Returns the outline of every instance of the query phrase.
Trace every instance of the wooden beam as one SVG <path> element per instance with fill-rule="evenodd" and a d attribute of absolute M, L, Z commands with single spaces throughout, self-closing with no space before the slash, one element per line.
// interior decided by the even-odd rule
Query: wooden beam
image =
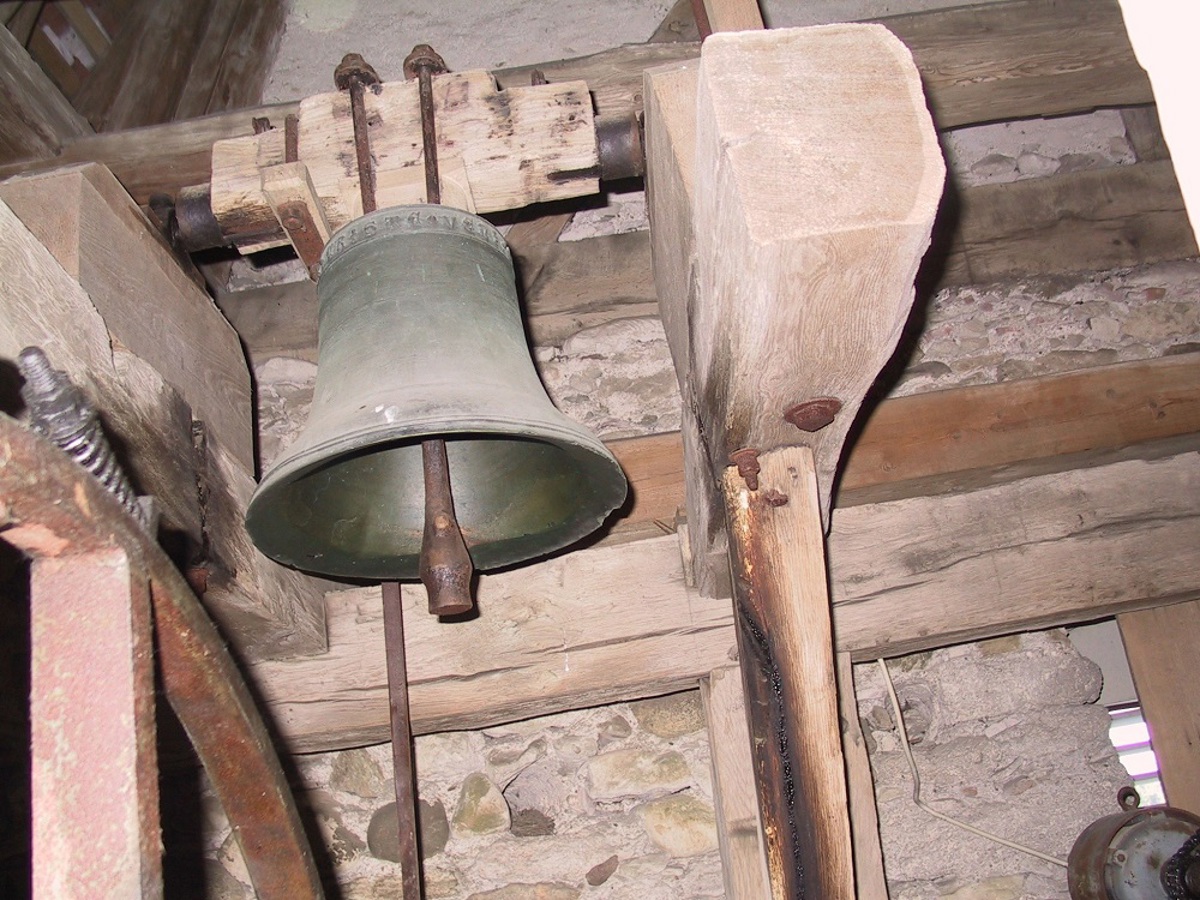
<path fill-rule="evenodd" d="M 760 30 L 764 28 L 763 19 L 756 0 L 703 0 L 703 6 L 710 30 L 715 33 L 748 30 Z"/>
<path fill-rule="evenodd" d="M 1095 271 L 1196 256 L 1198 251 L 1170 160 L 1053 176 L 1012 183 L 979 186 L 960 192 L 957 211 L 951 211 L 952 243 L 939 284 L 983 283 L 1021 275 Z"/>
<path fill-rule="evenodd" d="M 846 117 L 850 105 L 824 107 L 820 100 L 833 90 L 816 71 L 833 63 L 823 58 L 805 76 L 815 83 L 805 110 L 770 120 L 779 137 L 800 156 L 785 162 L 753 158 L 754 142 L 721 160 L 715 122 L 693 134 L 691 69 L 676 67 L 647 74 L 648 194 L 657 293 L 683 396 L 685 465 L 689 466 L 689 532 L 701 584 L 719 589 L 723 552 L 721 505 L 708 478 L 697 473 L 722 469 L 738 449 L 765 450 L 802 441 L 815 448 L 823 509 L 827 510 L 842 444 L 868 385 L 894 346 L 911 301 L 915 266 L 927 243 L 944 171 L 914 70 L 892 79 L 893 94 L 874 93 L 874 101 L 884 105 L 893 134 L 904 135 L 902 151 L 888 157 L 891 167 L 917 160 L 924 167 L 900 176 L 885 165 L 864 167 L 859 175 L 880 180 L 871 187 L 839 182 L 849 199 L 847 229 L 840 238 L 825 237 L 832 195 L 820 162 L 859 152 L 869 156 L 881 146 L 866 122 L 883 123 L 880 117 Z M 904 297 L 905 306 L 882 302 L 853 327 L 863 332 L 853 341 L 822 340 L 821 310 L 840 310 L 843 296 L 861 296 L 864 289 L 871 296 Z M 801 282 L 773 262 L 778 257 L 797 267 L 803 254 L 784 247 L 807 246 L 807 270 L 832 265 L 846 275 L 817 280 L 821 289 L 801 303 L 782 303 Z M 841 410 L 829 425 L 807 437 L 783 415 L 797 403 L 824 397 L 836 399 Z M 847 252 L 871 258 L 887 275 L 864 284 L 833 286 L 842 277 L 861 277 L 832 260 Z M 727 221 L 717 215 L 722 208 L 752 217 L 745 227 L 720 236 L 698 232 L 693 247 L 688 222 Z M 818 46 L 836 44 L 841 26 L 793 31 Z M 750 109 L 753 97 L 736 91 L 756 81 L 731 82 L 729 109 Z M 815 348 L 806 354 L 767 353 L 767 330 L 753 324 L 771 322 L 770 342 L 776 346 Z M 735 174 L 722 175 L 722 168 L 691 172 L 691 163 L 708 155 Z M 781 190 L 772 172 L 789 172 L 809 187 Z M 825 199 L 799 209 L 785 199 L 810 190 Z M 902 184 L 907 190 L 876 206 L 861 203 L 862 197 L 887 197 L 887 186 Z M 790 124 L 798 114 L 815 123 L 800 139 Z M 692 293 L 693 286 L 722 302 L 711 310 Z M 689 411 L 705 408 L 711 422 L 692 423 Z M 863 244 L 852 252 L 838 246 L 847 234 Z M 747 266 L 764 277 L 749 282 L 738 275 Z M 838 109 L 825 132 L 816 117 Z M 876 245 L 869 236 L 871 220 L 881 223 Z M 884 66 L 900 57 L 881 54 L 875 63 Z M 740 249 L 733 253 L 717 243 L 731 241 Z"/>
<path fill-rule="evenodd" d="M 233 35 L 233 30 L 238 11 L 244 0 L 212 0 L 209 15 L 197 42 L 187 76 L 170 119 L 188 119 L 200 117 L 207 113 L 214 83 L 228 44 Z"/>
<path fill-rule="evenodd" d="M 171 118 L 184 119 L 234 109 L 242 109 L 260 104 L 263 90 L 278 52 L 286 21 L 289 4 L 281 0 L 216 0 L 217 9 L 210 15 L 206 33 L 215 32 L 210 39 L 214 44 L 220 39 L 220 52 L 214 59 L 211 51 L 203 61 L 199 58 L 206 45 L 202 44 L 193 61 L 179 101 Z M 222 19 L 226 24 L 223 35 L 221 27 Z"/>
<path fill-rule="evenodd" d="M 22 45 L 6 28 L 0 27 L 0 163 L 8 164 L 24 158 L 40 158 L 53 156 L 70 140 L 91 133 L 92 129 L 85 119 L 74 110 L 59 90 L 33 61 Z"/>
<path fill-rule="evenodd" d="M 110 48 L 72 99 L 75 106 L 98 131 L 115 131 L 164 122 L 170 119 L 185 85 L 191 64 L 211 10 L 211 0 L 157 0 L 139 3 L 127 17 Z"/>
<path fill-rule="evenodd" d="M 880 20 L 912 49 L 941 129 L 990 121 L 1080 112 L 1100 107 L 1153 103 L 1153 94 L 1128 45 L 1119 12 L 1112 0 L 1017 0 L 962 9 L 932 11 Z M 279 123 L 299 107 L 297 102 L 249 109 L 229 118 L 193 120 L 74 141 L 63 148 L 61 162 L 95 161 L 107 164 L 141 205 L 156 190 L 174 196 L 181 187 L 209 181 L 212 142 L 223 138 L 251 134 L 251 118 L 264 115 Z M 494 71 L 500 87 L 529 85 L 532 69 L 541 68 L 552 82 L 587 80 L 599 114 L 619 114 L 640 109 L 642 70 L 698 56 L 698 44 L 630 45 L 583 58 Z M 0 166 L 0 177 L 57 163 L 32 152 L 25 161 Z M 973 39 L 962 41 L 963 28 Z"/>
<path fill-rule="evenodd" d="M 509 88 L 500 94 L 488 72 L 477 71 L 440 75 L 433 80 L 434 101 L 438 108 L 437 129 L 439 164 L 445 172 L 455 165 L 464 170 L 471 204 L 480 213 L 511 209 L 536 203 L 596 193 L 600 180 L 591 100 L 584 82 Z M 216 143 L 213 148 L 212 210 L 224 233 L 247 251 L 288 243 L 261 188 L 260 170 L 284 162 L 284 135 L 278 130 Z M 335 91 L 307 98 L 300 104 L 298 156 L 308 170 L 330 227 L 336 229 L 362 214 L 362 203 L 356 168 L 347 169 L 341 160 L 354 157 L 354 138 L 348 93 Z M 424 202 L 425 190 L 421 143 L 411 140 L 421 127 L 416 81 L 386 82 L 363 96 L 366 114 L 379 123 L 371 132 L 379 207 Z"/>
<path fill-rule="evenodd" d="M 934 119 L 940 129 L 999 120 L 1059 115 L 1097 108 L 1154 102 L 1149 80 L 1135 58 L 1117 0 L 1019 0 L 1007 3 L 980 4 L 878 20 L 911 48 L 928 94 Z M 977 77 L 987 81 L 986 87 L 976 83 Z"/>
<path fill-rule="evenodd" d="M 737 666 L 716 670 L 699 682 L 707 723 L 713 773 L 713 795 L 726 896 L 730 900 L 762 900 L 769 895 L 761 831 L 741 673 Z"/>
<path fill-rule="evenodd" d="M 848 794 L 851 820 L 856 890 L 859 898 L 888 898 L 888 893 L 881 844 L 874 782 L 867 748 L 858 713 L 851 655 L 843 650 L 837 654 L 837 677 L 843 748 L 846 763 Z"/>
<path fill-rule="evenodd" d="M 856 896 L 845 770 L 842 748 L 824 546 L 815 460 L 809 447 L 784 447 L 759 456 L 761 470 L 752 486 L 734 466 L 724 470 L 723 486 L 733 577 L 734 621 L 744 686 L 771 896 L 784 900 L 807 897 L 852 900 Z"/>
<path fill-rule="evenodd" d="M 1117 617 L 1122 638 L 1158 764 L 1168 804 L 1187 810 L 1200 810 L 1200 768 L 1196 765 L 1200 754 L 1200 703 L 1192 687 L 1200 662 L 1200 600 L 1158 608 L 1125 613 Z M 1181 561 L 1181 565 L 1195 565 L 1190 561 Z"/>
<path fill-rule="evenodd" d="M 184 274 L 166 245 L 110 172 L 97 164 L 11 180 L 0 186 L 0 196 L 84 288 L 120 343 L 155 367 L 191 407 L 197 418 L 205 422 L 210 438 L 225 446 L 249 473 L 255 470 L 250 378 L 239 339 L 206 294 Z"/>
<path fill-rule="evenodd" d="M 1200 472 L 1195 462 L 1200 436 L 1193 436 L 1180 453 L 1155 457 L 1163 448 L 1145 447 L 1147 456 L 1043 475 L 958 493 L 903 499 L 835 511 L 829 560 L 836 646 L 861 661 L 1023 631 L 1087 621 L 1121 612 L 1200 598 Z M 404 586 L 411 711 L 415 733 L 478 728 L 537 715 L 685 689 L 731 661 L 736 641 L 730 600 L 703 597 L 686 585 L 676 537 L 589 548 L 507 573 L 480 576 L 478 620 L 445 625 L 428 616 L 420 586 Z M 318 656 L 256 663 L 249 671 L 288 750 L 298 753 L 388 740 L 388 708 L 379 589 L 365 588 L 328 594 L 329 653 Z"/>

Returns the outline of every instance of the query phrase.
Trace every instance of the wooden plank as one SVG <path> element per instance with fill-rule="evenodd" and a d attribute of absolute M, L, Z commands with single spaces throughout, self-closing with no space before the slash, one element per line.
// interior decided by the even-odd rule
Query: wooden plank
<path fill-rule="evenodd" d="M 91 129 L 86 120 L 75 111 L 59 90 L 33 61 L 19 41 L 5 28 L 0 28 L 0 163 L 9 163 L 27 157 L 45 157 L 55 155 L 67 140 L 91 133 Z"/>
<path fill-rule="evenodd" d="M 1156 105 L 1129 106 L 1120 110 L 1127 137 L 1134 150 L 1138 162 L 1149 162 L 1170 159 L 1170 153 L 1163 136 Z"/>
<path fill-rule="evenodd" d="M 761 470 L 753 486 L 733 465 L 724 471 L 723 486 L 733 580 L 734 619 L 744 686 L 771 895 L 780 900 L 802 897 L 854 900 L 855 892 L 849 809 L 839 718 L 831 620 L 816 461 L 809 447 L 782 447 L 759 456 Z"/>
<path fill-rule="evenodd" d="M 764 28 L 763 19 L 756 0 L 703 0 L 705 12 L 711 32 L 721 32 L 751 30 L 760 30 Z"/>
<path fill-rule="evenodd" d="M 81 55 L 86 56 L 87 48 L 78 44 L 78 37 L 64 15 L 59 3 L 49 3 L 43 6 L 35 27 L 26 44 L 29 54 L 63 93 L 66 97 L 72 97 L 89 75 L 89 69 Z"/>
<path fill-rule="evenodd" d="M 1196 765 L 1200 754 L 1200 703 L 1191 689 L 1200 660 L 1200 600 L 1171 606 L 1128 613 L 1118 616 L 1118 623 L 1144 716 L 1149 726 L 1152 746 L 1157 757 L 1168 804 L 1190 810 L 1200 809 L 1200 768 Z M 1181 565 L 1192 565 L 1190 561 L 1181 561 Z"/>
<path fill-rule="evenodd" d="M 861 661 L 1022 631 L 1086 621 L 1124 611 L 1199 599 L 1200 495 L 1199 438 L 1179 453 L 1156 459 L 1130 459 L 954 494 L 911 498 L 835 511 L 829 558 L 836 646 Z M 423 613 L 425 598 L 420 586 L 405 586 L 406 635 L 414 732 L 478 728 L 546 713 L 686 689 L 731 661 L 735 640 L 730 600 L 703 597 L 686 585 L 676 538 L 672 535 L 613 546 L 598 546 L 510 572 L 480 576 L 479 619 L 447 626 Z M 305 751 L 362 745 L 388 739 L 387 695 L 379 589 L 328 594 L 329 653 L 317 657 L 257 663 L 249 670 L 289 751 Z"/>
<path fill-rule="evenodd" d="M 208 113 L 214 85 L 236 22 L 243 0 L 212 0 L 210 14 L 199 37 L 187 76 L 171 116 L 172 119 L 188 119 L 200 117 Z"/>
<path fill-rule="evenodd" d="M 249 374 L 237 334 L 208 297 L 183 274 L 168 248 L 110 172 L 99 166 L 87 165 L 58 173 L 14 179 L 0 186 L 0 196 L 87 291 L 116 339 L 156 368 L 189 404 L 197 418 L 205 422 L 210 438 L 225 446 L 249 473 L 255 471 Z"/>
<path fill-rule="evenodd" d="M 885 400 L 867 415 L 860 435 L 849 449 L 838 500 L 839 507 L 942 489 L 1002 476 L 1002 469 L 1070 454 L 1115 450 L 1138 443 L 1200 432 L 1200 354 L 1185 354 L 998 384 L 966 387 Z"/>
<path fill-rule="evenodd" d="M 157 0 L 138 4 L 116 36 L 111 48 L 71 100 L 97 131 L 113 131 L 170 121 L 185 83 L 190 65 L 210 11 L 210 0 Z"/>
<path fill-rule="evenodd" d="M 7 0 L 1 5 L 3 13 L 0 17 L 7 28 L 22 46 L 26 45 L 45 4 L 39 0 Z"/>
<path fill-rule="evenodd" d="M 290 4 L 282 0 L 243 0 L 234 19 L 229 41 L 222 56 L 220 65 L 212 81 L 208 104 L 204 112 L 209 114 L 229 109 L 245 108 L 261 103 L 263 90 L 278 53 Z M 184 117 L 177 112 L 176 118 Z"/>
<path fill-rule="evenodd" d="M 874 782 L 867 749 L 858 713 L 851 656 L 843 650 L 837 654 L 837 678 L 843 749 L 846 765 L 853 848 L 856 892 L 858 897 L 886 900 L 888 893 L 880 836 Z"/>
<path fill-rule="evenodd" d="M 79 36 L 95 60 L 99 59 L 107 52 L 111 44 L 111 40 L 102 27 L 91 15 L 82 0 L 61 0 L 57 4 L 63 16 Z"/>
<path fill-rule="evenodd" d="M 741 675 L 737 667 L 716 669 L 699 683 L 707 721 L 713 773 L 713 794 L 726 896 L 730 900 L 762 900 L 769 895 L 757 800 L 753 778 L 753 766 Z"/>
<path fill-rule="evenodd" d="M 945 265 L 951 273 L 942 283 L 980 283 L 1027 274 L 1051 274 L 1100 270 L 1191 257 L 1198 253 L 1171 162 L 1159 161 L 1005 184 L 978 186 L 962 193 L 956 235 L 962 246 L 962 259 L 950 258 Z"/>
<path fill-rule="evenodd" d="M 878 20 L 911 48 L 926 88 L 934 119 L 940 129 L 999 120 L 1058 115 L 1091 109 L 1154 102 L 1149 80 L 1133 55 L 1117 0 L 1018 0 L 1007 3 L 988 3 Z"/>

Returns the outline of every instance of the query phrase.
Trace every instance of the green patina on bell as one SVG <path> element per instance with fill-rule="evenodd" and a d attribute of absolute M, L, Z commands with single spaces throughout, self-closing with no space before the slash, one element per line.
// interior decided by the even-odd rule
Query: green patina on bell
<path fill-rule="evenodd" d="M 558 411 L 550 402 L 532 364 L 518 308 L 511 255 L 503 238 L 486 220 L 453 208 L 426 205 L 388 208 L 357 219 L 331 236 L 320 264 L 318 376 L 309 421 L 297 441 L 263 479 L 249 505 L 245 522 L 253 541 L 268 556 L 299 569 L 335 577 L 390 580 L 417 578 L 424 522 L 421 440 L 441 437 L 446 443 L 455 511 L 474 566 L 485 570 L 539 557 L 566 546 L 594 531 L 625 498 L 628 485 L 617 461 L 597 438 Z"/>

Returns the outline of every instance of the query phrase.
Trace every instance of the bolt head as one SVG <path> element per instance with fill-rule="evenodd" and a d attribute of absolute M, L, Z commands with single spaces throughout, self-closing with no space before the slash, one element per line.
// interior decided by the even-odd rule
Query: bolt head
<path fill-rule="evenodd" d="M 839 398 L 825 397 L 802 402 L 791 407 L 784 412 L 784 419 L 794 426 L 803 431 L 812 433 L 821 430 L 833 422 L 843 405 Z"/>

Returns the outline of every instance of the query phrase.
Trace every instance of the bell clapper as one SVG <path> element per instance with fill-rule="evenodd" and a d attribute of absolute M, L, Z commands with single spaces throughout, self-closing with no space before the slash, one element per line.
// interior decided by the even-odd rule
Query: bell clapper
<path fill-rule="evenodd" d="M 425 521 L 419 571 L 421 580 L 427 589 L 430 613 L 436 615 L 454 615 L 470 611 L 473 606 L 470 587 L 473 566 L 454 511 L 445 441 L 440 438 L 422 441 L 425 499 Z"/>

